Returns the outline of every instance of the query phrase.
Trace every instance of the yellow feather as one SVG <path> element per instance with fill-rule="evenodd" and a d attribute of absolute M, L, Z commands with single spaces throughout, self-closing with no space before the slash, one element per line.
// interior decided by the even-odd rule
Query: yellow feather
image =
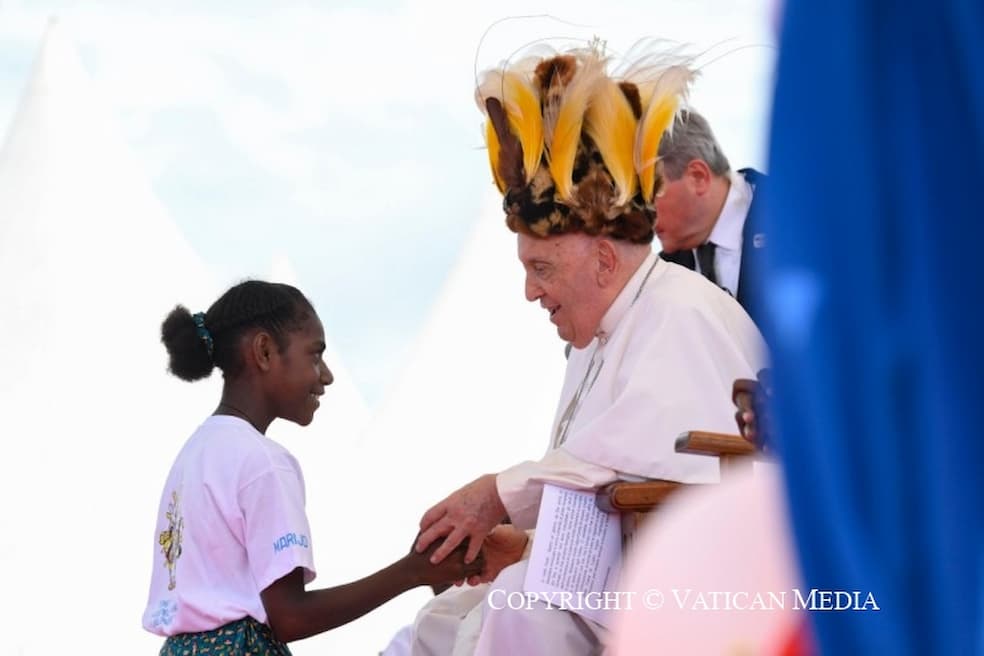
<path fill-rule="evenodd" d="M 640 183 L 644 199 L 647 204 L 652 204 L 657 170 L 656 165 L 658 151 L 662 136 L 672 121 L 678 106 L 678 98 L 674 96 L 663 96 L 655 99 L 647 109 L 640 126 L 639 135 L 636 146 L 636 160 Z"/>
<path fill-rule="evenodd" d="M 529 78 L 517 73 L 508 71 L 504 74 L 505 107 L 511 129 L 518 138 L 522 148 L 526 183 L 531 182 L 540 164 L 544 148 L 543 120 L 541 114 L 539 93 Z"/>
<path fill-rule="evenodd" d="M 627 204 L 636 193 L 637 179 L 634 164 L 634 148 L 637 126 L 637 122 L 630 103 L 621 89 L 613 80 L 606 79 L 593 98 L 585 119 L 585 129 L 598 148 L 606 167 L 611 175 L 619 193 L 618 205 Z"/>
<path fill-rule="evenodd" d="M 647 204 L 652 204 L 654 198 L 659 145 L 663 135 L 670 127 L 678 109 L 687 92 L 688 87 L 695 74 L 685 66 L 673 66 L 663 71 L 650 92 L 645 90 L 646 97 L 642 118 L 639 123 L 635 146 L 634 161 L 644 199 Z"/>
<path fill-rule="evenodd" d="M 501 193 L 505 194 L 506 187 L 498 172 L 499 156 L 500 145 L 491 120 L 486 120 L 486 128 L 485 133 L 487 149 L 491 168 L 495 183 Z"/>
<path fill-rule="evenodd" d="M 600 81 L 604 80 L 603 62 L 593 56 L 588 56 L 581 59 L 579 68 L 564 91 L 558 107 L 549 142 L 548 159 L 550 172 L 556 186 L 556 196 L 563 201 L 570 201 L 573 196 L 573 186 L 572 175 L 585 112 Z"/>

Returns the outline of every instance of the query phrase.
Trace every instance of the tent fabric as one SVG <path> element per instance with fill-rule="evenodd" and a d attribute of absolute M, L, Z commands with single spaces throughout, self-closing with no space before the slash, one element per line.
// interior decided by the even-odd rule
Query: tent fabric
<path fill-rule="evenodd" d="M 82 65 L 64 25 L 54 22 L 48 29 L 18 109 L 0 152 L 0 337 L 7 346 L 0 386 L 5 472 L 0 478 L 5 528 L 0 534 L 0 570 L 4 571 L 6 593 L 0 599 L 7 651 L 14 653 L 68 653 L 95 630 L 112 637 L 113 650 L 122 653 L 154 652 L 162 641 L 140 628 L 140 613 L 146 602 L 159 494 L 171 462 L 184 441 L 216 405 L 221 385 L 220 375 L 191 385 L 168 374 L 159 332 L 161 319 L 178 302 L 197 310 L 206 308 L 223 289 L 159 202 Z M 294 449 L 310 469 L 333 447 L 319 436 L 350 435 L 362 429 L 369 415 L 360 396 L 349 395 L 340 409 L 329 394 L 318 418 Z M 275 421 L 270 436 L 291 433 L 288 425 Z M 323 498 L 318 481 L 311 481 L 308 489 Z M 330 522 L 326 511 L 311 522 Z M 335 481 L 336 489 L 357 476 Z M 343 380 L 342 368 L 333 362 L 336 375 Z"/>

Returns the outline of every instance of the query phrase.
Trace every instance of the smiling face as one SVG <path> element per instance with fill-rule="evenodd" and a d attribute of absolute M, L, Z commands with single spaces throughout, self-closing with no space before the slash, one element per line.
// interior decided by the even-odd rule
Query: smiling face
<path fill-rule="evenodd" d="M 598 239 L 577 232 L 545 238 L 537 238 L 522 234 L 518 234 L 518 255 L 526 273 L 525 291 L 527 300 L 536 301 L 549 312 L 550 321 L 556 325 L 559 336 L 577 348 L 585 348 L 594 337 L 610 301 L 605 295 L 599 280 Z"/>
<path fill-rule="evenodd" d="M 304 426 L 310 424 L 316 411 L 320 405 L 320 398 L 326 387 L 333 382 L 333 376 L 323 359 L 326 344 L 322 322 L 312 312 L 301 324 L 299 328 L 287 334 L 288 345 L 273 358 L 269 391 L 275 402 L 275 415 Z"/>

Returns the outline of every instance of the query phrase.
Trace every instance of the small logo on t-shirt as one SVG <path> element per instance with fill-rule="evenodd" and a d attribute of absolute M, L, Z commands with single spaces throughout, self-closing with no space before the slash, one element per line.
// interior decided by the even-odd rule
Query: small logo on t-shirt
<path fill-rule="evenodd" d="M 285 534 L 273 542 L 274 553 L 278 553 L 292 546 L 296 546 L 304 548 L 309 548 L 309 543 L 307 535 L 298 535 L 292 532 Z"/>
<path fill-rule="evenodd" d="M 171 624 L 177 611 L 177 603 L 171 600 L 161 600 L 157 608 L 152 616 L 152 626 L 155 627 L 167 626 Z"/>
<path fill-rule="evenodd" d="M 168 525 L 166 529 L 159 534 L 159 543 L 164 559 L 164 565 L 169 571 L 169 582 L 168 589 L 173 590 L 176 585 L 176 567 L 177 561 L 181 554 L 181 544 L 183 532 L 183 517 L 180 510 L 179 497 L 177 491 L 172 491 L 172 500 L 165 515 Z"/>

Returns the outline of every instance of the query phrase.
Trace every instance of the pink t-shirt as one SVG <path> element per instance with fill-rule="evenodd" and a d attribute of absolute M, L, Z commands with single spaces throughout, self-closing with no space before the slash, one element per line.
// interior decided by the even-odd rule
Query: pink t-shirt
<path fill-rule="evenodd" d="M 161 636 L 211 630 L 248 615 L 264 623 L 267 617 L 259 595 L 262 590 L 297 567 L 304 567 L 306 584 L 315 578 L 310 530 L 305 511 L 305 487 L 299 463 L 285 448 L 256 431 L 249 423 L 232 416 L 211 416 L 199 427 L 182 448 L 171 469 L 161 499 L 154 539 L 153 571 L 147 607 L 143 616 L 143 627 Z"/>

